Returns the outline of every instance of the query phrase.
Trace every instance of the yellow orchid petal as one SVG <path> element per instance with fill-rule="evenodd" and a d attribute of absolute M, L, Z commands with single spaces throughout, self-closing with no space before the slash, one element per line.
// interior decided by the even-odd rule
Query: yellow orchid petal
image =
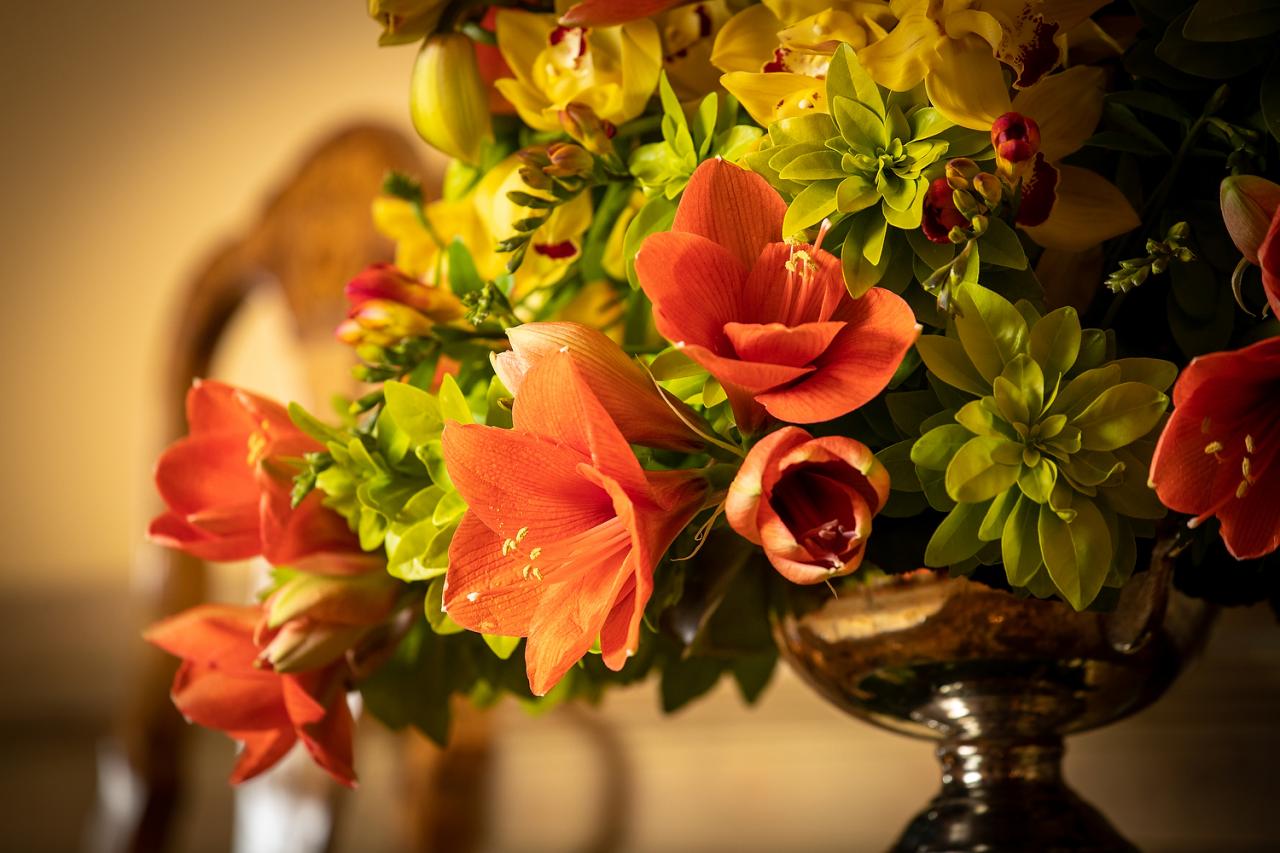
<path fill-rule="evenodd" d="M 925 81 L 927 93 L 931 102 L 950 121 L 972 129 L 987 130 L 998 117 L 1009 110 L 1010 103 L 1000 63 L 993 57 L 989 45 L 976 36 L 967 36 L 962 40 L 942 39 L 938 42 L 934 60 Z"/>
<path fill-rule="evenodd" d="M 817 13 L 832 6 L 845 5 L 838 0 L 763 0 L 762 5 L 770 9 L 780 21 L 793 22 Z"/>
<path fill-rule="evenodd" d="M 554 16 L 536 14 L 520 10 L 501 8 L 496 13 L 495 34 L 501 54 L 517 78 L 527 85 L 531 84 L 529 73 L 542 50 L 548 45 L 550 37 L 558 25 Z"/>
<path fill-rule="evenodd" d="M 661 41 L 656 25 L 649 19 L 629 23 L 621 28 L 621 44 L 619 70 L 621 77 L 621 104 L 619 109 L 611 114 L 602 114 L 602 117 L 619 125 L 641 114 L 657 87 L 662 65 L 662 54 Z"/>
<path fill-rule="evenodd" d="M 858 51 L 858 59 L 877 83 L 893 91 L 909 91 L 924 79 L 937 42 L 946 40 L 939 32 L 935 23 L 923 11 L 923 6 L 917 5 L 883 38 Z"/>
<path fill-rule="evenodd" d="M 785 72 L 761 73 L 731 72 L 722 76 L 721 83 L 740 103 L 757 122 L 766 127 L 775 121 L 814 112 L 827 112 L 825 81 L 805 75 Z"/>
<path fill-rule="evenodd" d="M 502 78 L 494 82 L 495 87 L 512 105 L 525 123 L 536 130 L 556 130 L 560 128 L 558 117 L 549 123 L 544 114 L 547 104 L 545 97 L 536 89 L 514 78 Z"/>
<path fill-rule="evenodd" d="M 999 21 L 990 14 L 974 9 L 965 9 L 947 15 L 944 22 L 945 34 L 952 39 L 961 39 L 968 35 L 975 35 L 983 39 L 989 45 L 993 52 L 999 47 L 1004 38 L 1004 30 Z"/>
<path fill-rule="evenodd" d="M 1092 14 L 1112 2 L 1112 0 L 1042 0 L 1040 6 L 1041 14 L 1058 24 L 1062 33 L 1091 18 Z"/>
<path fill-rule="evenodd" d="M 773 59 L 774 51 L 779 47 L 778 32 L 783 26 L 782 22 L 766 5 L 755 5 L 747 8 L 730 18 L 716 36 L 711 58 L 712 64 L 723 71 L 761 72 L 765 64 Z"/>
<path fill-rule="evenodd" d="M 1057 165 L 1060 173 L 1056 199 L 1048 218 L 1043 224 L 1024 229 L 1034 241 L 1043 247 L 1071 251 L 1082 251 L 1135 228 L 1141 223 L 1138 216 L 1123 193 L 1112 183 L 1093 171 L 1069 165 Z"/>
<path fill-rule="evenodd" d="M 1084 66 L 1079 66 L 1046 77 L 1036 84 L 1018 93 L 1012 101 L 1012 110 L 1034 119 L 1039 127 L 1041 138 L 1040 150 L 1048 161 L 1054 162 L 1079 149 L 1096 128 L 1103 110 L 1104 75 L 1101 69 Z"/>
<path fill-rule="evenodd" d="M 556 208 L 543 226 L 535 232 L 533 242 L 537 244 L 554 244 L 579 239 L 587 230 L 592 222 L 593 208 L 589 193 L 582 193 L 569 202 Z"/>

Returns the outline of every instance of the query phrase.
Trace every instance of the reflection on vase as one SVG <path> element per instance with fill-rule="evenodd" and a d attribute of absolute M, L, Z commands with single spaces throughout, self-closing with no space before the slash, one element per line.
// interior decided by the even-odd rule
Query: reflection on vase
<path fill-rule="evenodd" d="M 1134 851 L 1097 811 L 1067 787 L 1061 776 L 1062 736 L 1105 725 L 1138 711 L 1162 695 L 1206 637 L 1213 615 L 1212 608 L 1171 588 L 1172 561 L 1160 551 L 1151 566 L 1126 587 L 1114 612 L 1076 612 L 1061 602 L 1022 598 L 964 579 L 919 573 L 871 582 L 806 610 L 806 591 L 797 593 L 774 627 L 779 646 L 792 667 L 827 700 L 859 718 L 899 732 L 939 740 L 937 754 L 942 765 L 942 791 L 906 828 L 894 851 Z"/>

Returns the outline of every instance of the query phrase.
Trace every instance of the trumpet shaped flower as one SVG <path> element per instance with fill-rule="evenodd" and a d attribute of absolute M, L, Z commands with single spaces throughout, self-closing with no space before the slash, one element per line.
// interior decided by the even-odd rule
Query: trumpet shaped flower
<path fill-rule="evenodd" d="M 605 665 L 618 671 L 638 646 L 641 619 L 653 589 L 653 574 L 657 561 L 702 504 L 708 487 L 699 473 L 687 471 L 651 472 L 642 469 L 628 444 L 569 352 L 546 356 L 521 379 L 513 408 L 513 430 L 451 422 L 443 432 L 443 450 L 450 477 L 469 507 L 451 541 L 443 607 L 459 625 L 487 634 L 527 637 L 526 664 L 531 691 L 543 696 L 598 640 Z"/>
<path fill-rule="evenodd" d="M 1214 516 L 1221 522 L 1221 536 L 1230 553 L 1239 560 L 1264 556 L 1280 547 L 1280 422 L 1275 390 L 1280 386 L 1280 337 L 1272 337 L 1235 351 L 1221 352 L 1195 358 L 1183 372 L 1173 390 L 1174 410 L 1157 444 L 1151 466 L 1151 482 L 1162 502 L 1172 509 L 1193 515 L 1192 527 Z"/>
<path fill-rule="evenodd" d="M 886 36 L 858 50 L 860 59 L 878 83 L 893 91 L 906 92 L 923 82 L 931 103 L 953 123 L 976 129 L 987 129 L 1003 111 L 1007 91 L 1001 65 L 1012 67 L 1018 89 L 1032 85 L 1059 64 L 1061 50 L 1055 39 L 1107 3 L 1103 0 L 898 0 L 889 3 L 897 22 Z"/>
<path fill-rule="evenodd" d="M 169 510 L 152 521 L 148 532 L 152 540 L 208 560 L 224 561 L 263 556 L 271 563 L 342 573 L 363 570 L 378 560 L 364 551 L 342 517 L 323 506 L 321 493 L 313 493 L 294 509 L 291 504 L 293 470 L 288 461 L 323 447 L 296 428 L 285 409 L 274 402 L 218 381 L 196 380 L 186 400 L 190 433 L 166 449 L 157 463 L 154 481 Z"/>
<path fill-rule="evenodd" d="M 274 672 L 260 664 L 261 647 L 255 640 L 263 613 L 258 607 L 209 604 L 198 606 L 151 626 L 144 635 L 148 642 L 182 659 L 170 693 L 174 703 L 184 717 L 203 726 L 222 731 L 243 745 L 230 780 L 234 783 L 245 782 L 272 767 L 300 740 L 315 761 L 341 783 L 355 785 L 352 744 L 353 721 L 347 704 L 342 668 L 338 665 L 291 675 Z"/>
<path fill-rule="evenodd" d="M 819 423 L 851 412 L 878 394 L 886 385 L 919 332 L 913 313 L 900 296 L 875 287 L 853 300 L 844 287 L 839 261 L 817 246 L 781 242 L 786 205 L 762 177 L 717 159 L 699 165 L 682 196 L 671 231 L 648 236 L 637 256 L 636 267 L 641 286 L 652 301 L 657 330 L 718 379 L 726 390 L 741 430 L 755 433 L 763 424 L 765 414 L 794 423 Z"/>
<path fill-rule="evenodd" d="M 653 92 L 662 66 L 662 50 L 656 26 L 650 20 L 638 20 L 612 27 L 588 28 L 561 25 L 554 15 L 543 15 L 512 9 L 501 9 L 496 16 L 496 36 L 501 53 L 515 76 L 496 81 L 496 87 L 514 106 L 525 123 L 538 130 L 552 131 L 561 129 L 559 113 L 573 103 L 588 107 L 601 119 L 619 125 L 641 114 Z"/>

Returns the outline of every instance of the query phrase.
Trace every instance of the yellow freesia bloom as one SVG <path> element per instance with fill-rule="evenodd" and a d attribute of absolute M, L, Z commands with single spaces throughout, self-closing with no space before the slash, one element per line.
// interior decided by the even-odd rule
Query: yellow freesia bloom
<path fill-rule="evenodd" d="M 556 16 L 511 9 L 500 9 L 496 17 L 496 33 L 499 49 L 516 77 L 499 79 L 494 86 L 510 101 L 526 124 L 535 129 L 547 131 L 560 129 L 558 113 L 572 102 L 591 108 L 598 117 L 619 126 L 642 113 L 657 84 L 662 64 L 662 49 L 656 24 L 646 18 L 618 26 L 587 29 L 561 26 Z"/>
<path fill-rule="evenodd" d="M 890 7 L 899 21 L 886 36 L 858 50 L 859 59 L 877 83 L 893 91 L 907 91 L 924 82 L 930 102 L 953 123 L 976 129 L 988 128 L 999 115 L 1008 94 L 1001 63 L 1015 70 L 1015 87 L 1028 87 L 1059 64 L 1061 49 L 1055 37 L 1089 17 L 1108 0 L 891 0 Z"/>
<path fill-rule="evenodd" d="M 1001 112 L 1016 112 L 1034 119 L 1040 130 L 1040 153 L 1058 175 L 1049 216 L 1042 224 L 1022 227 L 1036 243 L 1047 248 L 1079 252 L 1139 226 L 1139 217 L 1121 191 L 1108 180 L 1091 170 L 1057 162 L 1081 147 L 1094 132 L 1103 111 L 1104 77 L 1102 69 L 1078 66 L 1060 73 L 1051 75 L 1021 92 L 1010 102 L 1006 94 Z"/>
<path fill-rule="evenodd" d="M 580 254 L 582 237 L 591 224 L 592 206 L 589 194 L 584 192 L 565 204 L 556 207 L 546 221 L 534 233 L 523 262 L 515 275 L 513 301 L 519 301 L 562 278 Z M 474 211 L 490 236 L 489 247 L 516 234 L 513 223 L 545 214 L 546 212 L 516 204 L 508 198 L 508 193 L 514 191 L 543 196 L 523 181 L 519 173 L 521 162 L 516 155 L 512 155 L 489 171 L 475 188 L 470 200 Z M 500 264 L 505 264 L 507 255 L 497 256 Z"/>
<path fill-rule="evenodd" d="M 729 20 L 717 35 L 712 56 L 713 64 L 725 72 L 720 83 L 735 96 L 757 122 L 767 127 L 772 122 L 810 112 L 827 112 L 824 75 L 838 45 L 845 42 L 858 49 L 883 37 L 896 22 L 888 0 L 765 0 L 761 4 L 748 7 Z"/>

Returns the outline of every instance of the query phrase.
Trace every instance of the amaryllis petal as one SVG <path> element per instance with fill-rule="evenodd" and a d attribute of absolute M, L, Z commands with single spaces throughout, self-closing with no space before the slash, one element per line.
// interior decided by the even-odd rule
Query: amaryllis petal
<path fill-rule="evenodd" d="M 1271 224 L 1258 252 L 1264 291 L 1274 316 L 1280 316 L 1280 208 L 1273 217 Z"/>
<path fill-rule="evenodd" d="M 702 442 L 675 411 L 680 410 L 692 422 L 697 416 L 683 404 L 660 391 L 646 372 L 615 343 L 599 331 L 577 323 L 550 322 L 524 324 L 507 330 L 513 349 L 494 358 L 495 369 L 509 390 L 518 397 L 525 373 L 543 359 L 561 351 L 568 351 L 595 396 L 630 443 L 688 451 L 702 447 Z"/>
<path fill-rule="evenodd" d="M 744 284 L 754 259 L 743 266 L 728 249 L 702 236 L 671 231 L 655 233 L 646 239 L 636 257 L 635 264 L 641 287 L 654 305 L 654 321 L 659 333 L 671 341 L 715 347 L 723 341 L 723 324 L 742 318 L 745 311 Z"/>
<path fill-rule="evenodd" d="M 787 243 L 772 243 L 762 250 L 745 282 L 743 300 L 746 316 L 759 323 L 779 322 L 788 325 L 795 325 L 810 320 L 828 320 L 835 309 L 847 296 L 840 260 L 824 250 Z"/>
<path fill-rule="evenodd" d="M 262 612 L 257 607 L 216 604 L 202 604 L 150 625 L 143 634 L 145 640 L 171 654 L 197 663 L 215 665 L 222 669 L 250 673 L 258 672 L 255 663 L 257 650 L 252 641 L 253 632 Z"/>
<path fill-rule="evenodd" d="M 463 517 L 450 543 L 449 556 L 449 573 L 444 598 L 445 609 L 458 624 L 476 626 L 479 631 L 509 636 L 527 636 L 540 591 L 537 583 L 526 583 L 520 565 L 514 565 L 504 550 L 505 539 L 492 531 L 474 512 L 468 511 Z"/>
<path fill-rule="evenodd" d="M 1114 184 L 1095 172 L 1078 166 L 1061 165 L 1056 199 L 1048 218 L 1042 225 L 1024 228 L 1040 246 L 1071 251 L 1082 251 L 1111 238 L 1132 230 L 1140 224 L 1138 216 L 1126 197 Z"/>
<path fill-rule="evenodd" d="M 224 562 L 248 559 L 260 553 L 261 544 L 256 525 L 234 534 L 223 531 L 219 536 L 189 522 L 187 517 L 173 512 L 166 512 L 152 520 L 148 528 L 147 535 L 150 541 L 163 546 L 176 548 L 203 560 Z"/>
<path fill-rule="evenodd" d="M 815 322 L 789 327 L 781 323 L 757 324 L 730 323 L 725 325 L 725 331 L 737 355 L 745 362 L 760 362 L 783 366 L 804 367 L 821 355 L 845 326 L 843 322 Z"/>
<path fill-rule="evenodd" d="M 213 665 L 186 662 L 180 669 L 173 683 L 171 694 L 174 704 L 185 717 L 205 727 L 227 731 L 260 731 L 289 726 L 289 718 L 280 702 L 278 686 L 279 675 L 264 671 L 254 674 L 230 674 Z"/>
<path fill-rule="evenodd" d="M 757 399 L 774 417 L 794 423 L 814 423 L 832 419 L 857 408 L 872 399 L 884 389 L 920 332 L 913 313 L 902 297 L 880 288 L 873 288 L 836 315 L 847 323 L 827 350 L 814 361 L 815 372 L 793 385 L 760 394 Z"/>
<path fill-rule="evenodd" d="M 242 744 L 242 751 L 238 757 L 230 779 L 231 784 L 237 785 L 259 775 L 272 767 L 287 754 L 297 741 L 297 737 L 291 728 L 248 732 L 228 732 L 228 735 Z"/>
<path fill-rule="evenodd" d="M 1222 538 L 1232 556 L 1239 560 L 1258 558 L 1274 551 L 1280 546 L 1280 471 L 1270 470 L 1267 476 L 1260 477 L 1251 490 L 1249 501 L 1237 500 L 1229 502 L 1216 514 L 1220 521 Z"/>
<path fill-rule="evenodd" d="M 161 455 L 156 465 L 155 476 L 156 487 L 165 503 L 178 513 L 187 514 L 218 506 L 240 508 L 247 528 L 256 528 L 257 522 L 255 515 L 259 492 L 249 458 L 251 450 L 245 435 L 221 432 L 189 436 L 170 445 Z"/>
<path fill-rule="evenodd" d="M 760 440 L 744 460 L 727 494 L 724 509 L 726 517 L 733 529 L 754 544 L 761 544 L 757 508 L 765 489 L 764 479 L 767 475 L 776 480 L 776 472 L 767 471 L 774 460 L 793 448 L 811 439 L 807 433 L 798 427 L 784 427 Z"/>
<path fill-rule="evenodd" d="M 262 554 L 269 563 L 320 572 L 341 574 L 367 571 L 382 566 L 383 558 L 376 554 L 363 551 L 344 518 L 323 505 L 323 492 L 313 491 L 296 508 L 292 506 L 292 469 L 274 470 L 270 464 L 265 464 L 258 469 L 262 492 L 260 500 Z"/>
<path fill-rule="evenodd" d="M 786 211 L 786 203 L 764 178 L 721 159 L 716 158 L 705 162 L 695 170 L 685 189 L 672 226 L 672 231 L 696 234 L 724 247 L 739 260 L 744 269 L 751 269 L 765 245 L 782 241 L 781 227 Z"/>

